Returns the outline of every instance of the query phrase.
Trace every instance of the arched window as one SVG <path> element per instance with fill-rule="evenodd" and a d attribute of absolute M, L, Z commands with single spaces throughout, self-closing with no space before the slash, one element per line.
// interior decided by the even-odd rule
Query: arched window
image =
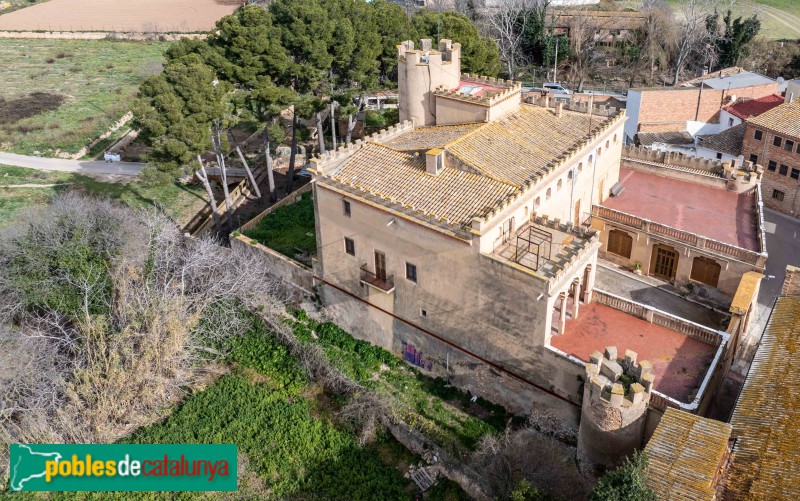
<path fill-rule="evenodd" d="M 561 179 L 560 178 L 557 184 L 557 191 L 560 191 L 562 188 L 563 184 L 563 180 Z"/>
<path fill-rule="evenodd" d="M 614 229 L 615 230 L 610 230 L 607 248 L 608 252 L 630 259 L 633 239 L 630 235 L 623 231 Z"/>
<path fill-rule="evenodd" d="M 598 148 L 597 155 L 600 156 L 602 155 L 602 147 L 600 148 Z"/>
<path fill-rule="evenodd" d="M 605 148 L 608 149 L 609 147 L 610 142 L 607 140 L 605 144 Z"/>
<path fill-rule="evenodd" d="M 538 209 L 540 207 L 541 203 L 541 197 L 537 197 L 534 204 L 534 210 Z"/>
<path fill-rule="evenodd" d="M 700 256 L 694 258 L 690 278 L 695 281 L 714 287 L 718 286 L 719 277 L 722 266 L 712 259 Z"/>
<path fill-rule="evenodd" d="M 551 198 L 552 194 L 552 188 L 548 188 L 546 194 L 546 200 L 549 200 Z"/>
<path fill-rule="evenodd" d="M 583 162 L 579 163 L 578 168 L 578 173 L 582 172 L 583 167 L 583 163 L 581 163 Z"/>
<path fill-rule="evenodd" d="M 589 164 L 592 164 L 593 160 L 593 155 L 590 155 L 588 161 Z"/>
<path fill-rule="evenodd" d="M 613 141 L 616 145 L 617 141 L 618 138 L 616 133 L 613 138 Z"/>

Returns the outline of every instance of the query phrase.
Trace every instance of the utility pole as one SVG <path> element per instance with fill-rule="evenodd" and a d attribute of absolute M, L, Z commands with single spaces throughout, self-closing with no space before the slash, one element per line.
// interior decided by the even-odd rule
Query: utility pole
<path fill-rule="evenodd" d="M 553 82 L 556 83 L 558 82 L 557 77 L 557 68 L 558 52 L 558 48 L 559 40 L 560 39 L 556 38 L 556 47 L 555 52 L 554 67 Z"/>

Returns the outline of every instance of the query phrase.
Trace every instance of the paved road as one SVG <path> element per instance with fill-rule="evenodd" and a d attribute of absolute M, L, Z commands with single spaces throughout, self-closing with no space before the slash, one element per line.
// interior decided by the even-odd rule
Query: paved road
<path fill-rule="evenodd" d="M 0 164 L 34 169 L 39 170 L 69 172 L 85 174 L 96 174 L 130 176 L 137 176 L 146 165 L 145 163 L 122 162 L 109 163 L 102 161 L 92 161 L 72 160 L 27 156 L 10 153 L 0 152 Z"/>

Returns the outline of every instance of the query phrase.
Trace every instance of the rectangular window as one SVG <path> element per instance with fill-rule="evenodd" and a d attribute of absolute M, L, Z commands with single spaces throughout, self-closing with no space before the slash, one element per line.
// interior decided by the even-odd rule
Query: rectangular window
<path fill-rule="evenodd" d="M 781 146 L 782 142 L 782 137 L 778 136 L 774 136 L 773 141 L 773 145 L 779 147 Z"/>
<path fill-rule="evenodd" d="M 792 168 L 790 177 L 793 179 L 797 180 L 800 179 L 800 169 L 794 168 Z"/>
<path fill-rule="evenodd" d="M 344 241 L 345 243 L 345 249 L 346 253 L 354 256 L 355 254 L 355 245 L 354 240 L 349 238 L 345 237 Z"/>
<path fill-rule="evenodd" d="M 784 199 L 784 192 L 776 189 L 774 189 L 772 194 L 772 198 L 778 201 L 783 201 Z"/>
<path fill-rule="evenodd" d="M 779 174 L 782 175 L 787 175 L 788 171 L 788 166 L 781 164 L 779 170 Z"/>
<path fill-rule="evenodd" d="M 757 164 L 758 160 L 758 156 L 755 154 L 751 154 L 749 157 L 749 161 L 753 163 L 753 164 Z"/>
<path fill-rule="evenodd" d="M 757 140 L 762 140 L 763 134 L 764 133 L 760 130 L 755 130 L 754 133 L 754 139 Z"/>
<path fill-rule="evenodd" d="M 768 170 L 771 171 L 776 171 L 777 165 L 776 161 L 772 161 L 771 159 L 768 164 Z"/>
<path fill-rule="evenodd" d="M 716 156 L 717 159 L 722 159 L 723 155 L 722 153 L 717 153 Z"/>
<path fill-rule="evenodd" d="M 729 118 L 728 122 L 728 126 L 731 127 L 734 125 L 734 120 L 733 118 Z"/>
<path fill-rule="evenodd" d="M 406 262 L 406 278 L 411 281 L 415 283 L 417 282 L 417 270 L 416 265 Z"/>
<path fill-rule="evenodd" d="M 794 141 L 788 139 L 785 141 L 784 148 L 787 151 L 792 152 L 794 147 Z"/>
<path fill-rule="evenodd" d="M 342 200 L 343 206 L 343 214 L 349 217 L 351 216 L 351 206 L 350 202 L 346 200 Z"/>

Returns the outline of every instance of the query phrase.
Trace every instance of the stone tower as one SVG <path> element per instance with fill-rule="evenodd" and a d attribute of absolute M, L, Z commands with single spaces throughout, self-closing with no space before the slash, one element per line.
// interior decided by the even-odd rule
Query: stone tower
<path fill-rule="evenodd" d="M 456 88 L 460 82 L 461 54 L 461 45 L 447 40 L 440 40 L 438 50 L 432 49 L 431 39 L 421 39 L 419 50 L 415 50 L 413 41 L 405 41 L 398 45 L 398 60 L 399 118 L 401 123 L 406 120 L 412 120 L 416 126 L 436 125 L 434 91 L 438 88 L 451 89 Z"/>
<path fill-rule="evenodd" d="M 596 350 L 590 357 L 590 362 L 586 364 L 586 374 L 578 443 L 578 458 L 585 467 L 611 467 L 619 465 L 625 456 L 642 447 L 644 426 L 646 419 L 646 413 L 654 378 L 651 363 L 642 360 L 637 364 L 637 353 L 627 349 L 624 358 L 617 358 L 617 347 L 606 347 L 604 355 Z"/>

